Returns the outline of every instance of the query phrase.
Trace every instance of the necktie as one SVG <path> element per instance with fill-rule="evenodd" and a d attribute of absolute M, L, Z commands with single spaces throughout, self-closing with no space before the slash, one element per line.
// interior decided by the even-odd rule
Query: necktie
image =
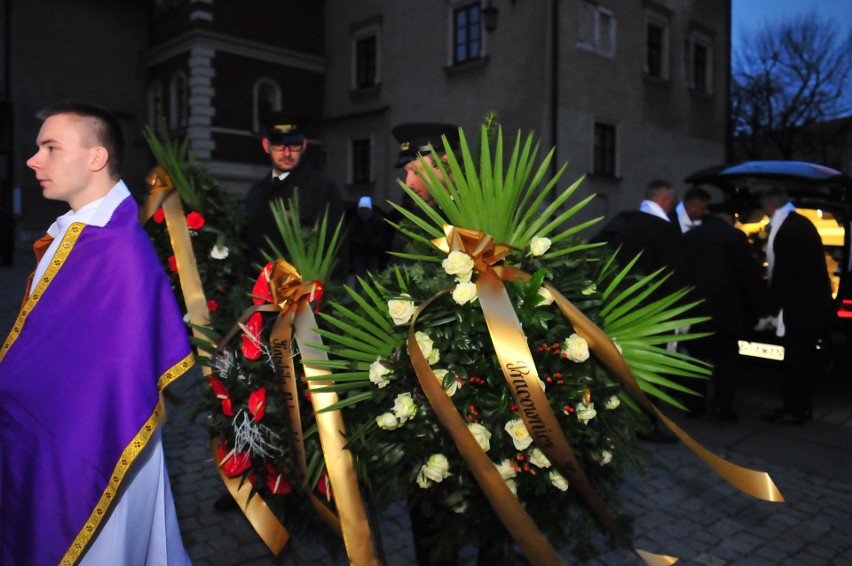
<path fill-rule="evenodd" d="M 36 257 L 36 267 L 39 263 L 54 239 L 50 234 L 46 234 L 34 242 L 33 246 L 33 250 Z M 23 303 L 26 303 L 29 297 L 35 272 L 35 269 L 28 277 Z"/>

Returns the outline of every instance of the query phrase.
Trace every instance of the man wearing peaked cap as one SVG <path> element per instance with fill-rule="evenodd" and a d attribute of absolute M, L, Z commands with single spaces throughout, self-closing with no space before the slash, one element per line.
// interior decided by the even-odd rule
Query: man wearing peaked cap
<path fill-rule="evenodd" d="M 267 117 L 265 132 L 262 142 L 263 151 L 269 155 L 272 170 L 250 188 L 245 203 L 247 215 L 247 241 L 253 254 L 252 260 L 260 263 L 264 262 L 263 253 L 271 251 L 266 239 L 271 238 L 280 251 L 284 249 L 270 206 L 274 200 L 283 199 L 287 203 L 298 187 L 300 221 L 303 226 L 310 227 L 320 218 L 328 207 L 330 226 L 335 226 L 343 213 L 342 201 L 338 187 L 332 180 L 311 168 L 305 156 L 308 145 L 303 121 L 299 118 L 275 111 Z"/>
<path fill-rule="evenodd" d="M 447 153 L 441 136 L 446 136 L 449 146 L 454 149 L 458 147 L 459 137 L 458 127 L 454 125 L 441 123 L 408 123 L 395 126 L 391 131 L 400 146 L 400 152 L 396 167 L 405 169 L 406 177 L 405 184 L 412 189 L 425 201 L 430 204 L 434 204 L 434 200 L 428 191 L 422 177 L 422 165 L 416 157 L 421 156 L 429 165 L 436 167 L 432 155 L 432 148 L 441 158 Z M 441 178 L 440 172 L 436 170 L 437 176 Z"/>

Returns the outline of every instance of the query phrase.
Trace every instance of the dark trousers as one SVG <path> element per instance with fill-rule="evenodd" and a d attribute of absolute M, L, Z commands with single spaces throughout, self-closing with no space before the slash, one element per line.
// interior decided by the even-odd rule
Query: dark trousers
<path fill-rule="evenodd" d="M 785 358 L 781 364 L 781 383 L 784 409 L 789 413 L 797 417 L 808 417 L 812 414 L 811 378 L 814 373 L 818 372 L 816 350 L 816 336 L 789 336 L 784 339 L 783 344 L 785 348 Z"/>
<path fill-rule="evenodd" d="M 712 380 L 714 392 L 711 403 L 711 407 L 716 410 L 731 410 L 741 370 L 737 341 L 737 337 L 729 334 L 714 334 L 687 344 L 689 354 L 700 359 L 713 364 Z M 706 398 L 697 398 L 693 396 L 684 396 L 683 400 L 690 411 L 703 411 L 706 407 Z M 686 384 L 692 389 L 705 397 L 708 392 L 707 381 L 699 381 Z"/>

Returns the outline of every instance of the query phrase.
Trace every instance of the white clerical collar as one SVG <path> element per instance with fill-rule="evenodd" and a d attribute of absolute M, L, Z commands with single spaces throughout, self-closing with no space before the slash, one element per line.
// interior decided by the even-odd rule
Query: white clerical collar
<path fill-rule="evenodd" d="M 77 222 L 100 227 L 105 226 L 111 218 L 115 210 L 123 200 L 131 195 L 123 181 L 119 180 L 106 195 L 87 204 L 75 211 L 71 210 L 59 217 L 50 227 L 47 232 L 55 238 L 62 236 L 70 225 Z"/>
<path fill-rule="evenodd" d="M 286 171 L 282 173 L 279 175 L 275 175 L 275 173 L 273 170 L 272 177 L 273 180 L 277 179 L 280 181 L 284 181 L 290 173 L 290 171 Z"/>
<path fill-rule="evenodd" d="M 653 201 L 649 200 L 643 200 L 639 207 L 640 212 L 642 212 L 656 216 L 666 221 L 666 222 L 670 222 L 668 216 L 659 204 Z"/>
<path fill-rule="evenodd" d="M 683 202 L 680 202 L 676 207 L 676 212 L 681 230 L 684 234 L 692 228 L 701 224 L 701 219 L 695 220 L 690 218 L 685 209 Z"/>

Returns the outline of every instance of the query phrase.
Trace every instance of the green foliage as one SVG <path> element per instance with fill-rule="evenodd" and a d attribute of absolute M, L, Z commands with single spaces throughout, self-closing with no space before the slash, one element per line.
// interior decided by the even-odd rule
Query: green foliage
<path fill-rule="evenodd" d="M 242 312 L 250 284 L 246 248 L 243 235 L 246 219 L 235 197 L 225 192 L 188 149 L 188 140 L 174 141 L 163 128 L 157 134 L 147 127 L 143 133 L 157 161 L 168 173 L 181 200 L 186 214 L 198 213 L 203 219 L 203 226 L 197 229 L 189 229 L 197 266 L 206 298 L 211 302 L 211 326 L 221 334 L 225 333 Z M 177 274 L 170 262 L 173 252 L 166 226 L 158 214 L 146 224 L 146 229 L 163 264 L 182 309 L 186 311 Z"/>

